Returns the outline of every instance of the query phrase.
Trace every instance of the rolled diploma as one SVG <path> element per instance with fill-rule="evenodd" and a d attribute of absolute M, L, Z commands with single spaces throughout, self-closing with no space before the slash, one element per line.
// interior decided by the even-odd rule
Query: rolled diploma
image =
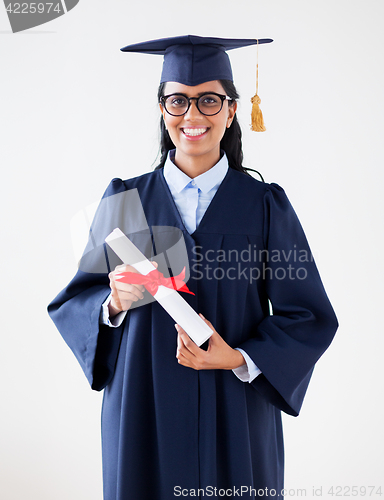
<path fill-rule="evenodd" d="M 199 346 L 203 344 L 212 334 L 212 330 L 185 300 L 181 296 L 177 291 L 160 285 L 154 297 L 173 319 L 177 323 L 182 327 L 193 341 Z M 146 275 L 155 269 L 155 267 L 126 236 L 118 227 L 113 232 L 108 235 L 105 241 L 124 263 L 132 266 L 141 274 Z"/>

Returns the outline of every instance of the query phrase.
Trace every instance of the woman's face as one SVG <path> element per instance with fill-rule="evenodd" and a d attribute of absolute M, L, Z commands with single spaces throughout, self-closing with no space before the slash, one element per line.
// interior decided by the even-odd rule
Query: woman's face
<path fill-rule="evenodd" d="M 229 105 L 229 101 L 224 101 L 223 107 L 219 113 L 213 116 L 207 116 L 200 113 L 196 106 L 196 101 L 193 100 L 187 113 L 181 116 L 173 116 L 166 112 L 164 108 L 160 105 L 166 127 L 173 142 L 176 147 L 176 160 L 181 161 L 186 160 L 190 160 L 194 157 L 205 162 L 206 161 L 212 166 L 220 159 L 220 142 L 224 134 L 226 129 L 232 122 L 236 109 L 236 103 Z M 165 86 L 165 95 L 177 93 L 182 93 L 190 97 L 197 97 L 201 94 L 207 92 L 213 92 L 224 95 L 227 94 L 219 81 L 209 81 L 196 86 L 188 86 L 175 82 L 167 82 Z"/>

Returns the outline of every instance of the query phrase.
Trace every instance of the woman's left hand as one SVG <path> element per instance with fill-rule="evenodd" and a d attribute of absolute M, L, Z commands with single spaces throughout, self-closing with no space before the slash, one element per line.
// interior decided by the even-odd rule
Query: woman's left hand
<path fill-rule="evenodd" d="M 192 368 L 196 370 L 215 369 L 221 369 L 230 370 L 245 364 L 244 358 L 239 351 L 230 347 L 213 327 L 211 323 L 200 314 L 202 318 L 211 329 L 213 333 L 209 340 L 209 345 L 207 351 L 201 349 L 196 345 L 179 325 L 175 325 L 178 335 L 178 346 L 176 355 L 178 362 L 184 366 Z"/>

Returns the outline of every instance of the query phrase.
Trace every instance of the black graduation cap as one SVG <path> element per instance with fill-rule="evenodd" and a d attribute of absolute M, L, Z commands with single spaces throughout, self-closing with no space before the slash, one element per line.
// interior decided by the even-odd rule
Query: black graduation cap
<path fill-rule="evenodd" d="M 251 45 L 269 43 L 273 41 L 272 39 L 232 39 L 187 35 L 160 39 L 129 45 L 121 49 L 124 52 L 133 52 L 162 55 L 164 56 L 163 68 L 160 82 L 175 81 L 190 86 L 194 86 L 209 81 L 224 79 L 233 80 L 232 72 L 229 58 L 226 51 Z"/>
<path fill-rule="evenodd" d="M 225 79 L 233 81 L 232 69 L 228 55 L 225 51 L 252 45 L 256 45 L 273 42 L 273 39 L 232 39 L 209 37 L 203 37 L 192 35 L 181 36 L 154 40 L 130 45 L 120 49 L 124 52 L 134 52 L 146 54 L 164 55 L 162 74 L 160 83 L 173 81 L 190 86 L 195 86 L 208 81 Z M 256 93 L 252 101 L 257 112 L 257 120 L 262 122 L 262 116 L 258 106 L 260 99 Z M 254 126 L 254 121 L 252 117 L 252 130 L 265 130 L 264 124 Z"/>

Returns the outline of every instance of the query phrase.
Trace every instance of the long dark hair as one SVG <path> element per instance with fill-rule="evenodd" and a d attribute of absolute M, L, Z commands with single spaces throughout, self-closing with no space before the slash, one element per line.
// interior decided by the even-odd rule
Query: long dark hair
<path fill-rule="evenodd" d="M 242 143 L 242 135 L 239 123 L 235 114 L 231 125 L 225 132 L 220 144 L 220 148 L 226 153 L 230 167 L 241 172 L 248 173 L 246 169 L 242 165 L 243 160 Z M 175 147 L 165 127 L 163 116 L 160 116 L 160 163 L 155 169 L 163 168 L 169 151 L 175 148 Z M 233 101 L 233 102 L 239 99 L 239 95 L 232 81 L 228 80 L 219 80 L 225 92 Z M 158 90 L 158 103 L 164 95 L 165 83 L 161 83 Z"/>

